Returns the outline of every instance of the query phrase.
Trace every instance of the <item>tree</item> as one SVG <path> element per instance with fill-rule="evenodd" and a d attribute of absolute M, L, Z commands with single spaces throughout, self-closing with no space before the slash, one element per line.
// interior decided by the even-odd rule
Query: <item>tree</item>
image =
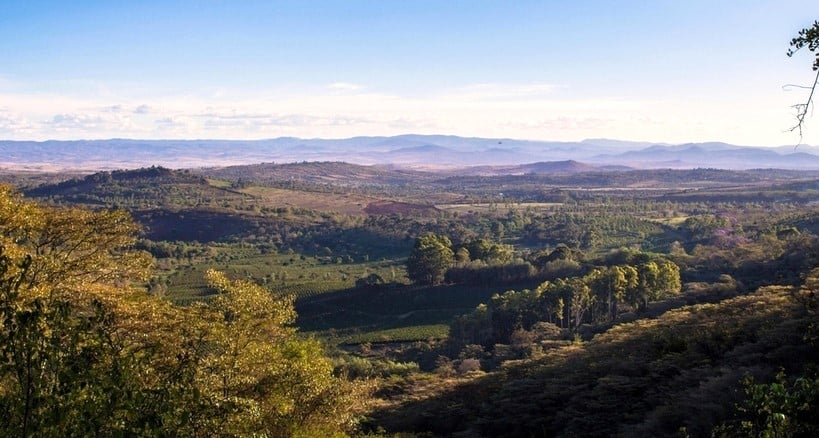
<path fill-rule="evenodd" d="M 577 330 L 583 322 L 585 313 L 591 308 L 594 303 L 595 297 L 592 295 L 591 290 L 584 278 L 574 277 L 567 281 L 571 293 L 570 298 L 570 307 L 571 317 L 574 323 L 574 329 Z"/>
<path fill-rule="evenodd" d="M 671 261 L 664 259 L 660 259 L 641 263 L 637 268 L 638 278 L 635 287 L 626 289 L 626 300 L 632 307 L 638 311 L 645 311 L 649 302 L 665 298 L 669 296 L 678 294 L 681 289 L 681 283 L 679 271 L 679 267 Z"/>
<path fill-rule="evenodd" d="M 605 315 L 605 319 L 610 321 L 616 318 L 618 312 L 617 307 L 618 303 L 623 302 L 626 298 L 628 291 L 636 288 L 638 284 L 638 273 L 634 267 L 628 265 L 614 266 L 603 269 L 599 269 L 592 272 L 588 277 L 588 281 L 598 299 L 595 300 L 596 307 L 599 307 L 601 315 L 592 315 L 599 317 Z"/>
<path fill-rule="evenodd" d="M 801 143 L 804 121 L 813 103 L 813 99 L 816 88 L 819 83 L 819 20 L 816 20 L 811 27 L 804 28 L 798 32 L 797 36 L 790 41 L 790 47 L 786 55 L 791 57 L 799 50 L 806 47 L 810 52 L 816 54 L 813 61 L 812 70 L 816 72 L 813 84 L 808 87 L 799 87 L 809 89 L 808 97 L 804 103 L 797 104 L 792 107 L 796 110 L 796 118 L 797 122 L 794 126 L 790 128 L 790 132 L 798 131 Z"/>
<path fill-rule="evenodd" d="M 172 344 L 169 337 L 143 336 L 148 328 L 174 321 L 165 315 L 171 305 L 158 301 L 146 302 L 147 294 L 138 292 L 129 286 L 146 279 L 150 262 L 148 254 L 130 249 L 138 226 L 123 212 L 42 207 L 26 200 L 4 185 L 0 190 L 0 408 L 5 414 L 0 421 L 0 428 L 4 435 L 97 435 L 138 434 L 165 422 L 167 402 L 185 373 L 172 373 L 179 369 L 175 358 L 186 355 L 184 349 Z M 182 332 L 175 326 L 169 333 L 176 334 Z M 181 403 L 175 403 L 177 409 L 185 409 Z M 171 360 L 158 360 L 160 355 Z"/>
<path fill-rule="evenodd" d="M 456 252 L 455 255 L 456 261 L 460 264 L 468 264 L 471 259 L 470 253 L 468 249 L 464 247 L 460 247 Z"/>
<path fill-rule="evenodd" d="M 661 259 L 657 261 L 658 269 L 658 274 L 656 278 L 656 282 L 654 286 L 657 290 L 658 298 L 663 298 L 679 294 L 682 287 L 679 267 L 671 261 L 666 259 Z"/>
<path fill-rule="evenodd" d="M 819 377 L 809 374 L 793 380 L 788 380 L 781 370 L 772 383 L 756 383 L 752 377 L 746 376 L 744 383 L 746 399 L 743 404 L 738 405 L 738 419 L 724 424 L 716 428 L 712 436 L 717 437 L 806 437 L 819 435 L 819 418 L 816 414 L 819 407 Z"/>
<path fill-rule="evenodd" d="M 202 390 L 227 412 L 220 434 L 241 435 L 290 436 L 307 433 L 315 436 L 331 435 L 352 421 L 351 408 L 357 399 L 355 390 L 350 384 L 333 376 L 333 366 L 323 354 L 320 344 L 315 339 L 301 339 L 295 336 L 295 329 L 289 326 L 296 318 L 292 297 L 276 296 L 250 281 L 231 281 L 222 272 L 208 271 L 207 278 L 210 285 L 219 292 L 218 296 L 201 310 L 203 317 L 210 325 L 208 336 L 209 352 L 198 374 Z"/>
<path fill-rule="evenodd" d="M 298 337 L 290 325 L 295 317 L 292 299 L 274 295 L 250 282 L 232 282 L 219 273 L 209 273 L 209 282 L 220 293 L 213 301 L 180 308 L 147 293 L 141 285 L 146 280 L 151 257 L 133 248 L 137 226 L 125 212 L 48 208 L 27 201 L 7 187 L 0 186 L 0 411 L 0 436 L 219 436 L 234 435 L 289 436 L 304 434 L 318 436 L 332 435 L 350 424 L 359 391 L 351 384 L 333 376 L 332 367 L 316 341 Z"/>
<path fill-rule="evenodd" d="M 540 295 L 542 314 L 541 319 L 551 321 L 552 313 L 558 320 L 561 328 L 567 327 L 577 330 L 583 322 L 585 314 L 592 306 L 595 300 L 588 282 L 588 278 L 573 277 L 571 278 L 559 279 L 554 282 L 543 282 L 536 290 Z"/>
<path fill-rule="evenodd" d="M 451 242 L 447 237 L 428 233 L 416 240 L 414 247 L 407 261 L 407 272 L 410 279 L 418 284 L 431 285 L 439 284 L 444 278 L 445 271 L 454 263 L 454 255 Z"/>

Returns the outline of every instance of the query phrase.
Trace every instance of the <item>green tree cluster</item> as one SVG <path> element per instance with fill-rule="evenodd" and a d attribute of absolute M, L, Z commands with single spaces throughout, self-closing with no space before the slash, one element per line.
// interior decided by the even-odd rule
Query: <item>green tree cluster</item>
<path fill-rule="evenodd" d="M 476 310 L 455 320 L 450 331 L 451 340 L 458 345 L 479 344 L 486 346 L 509 343 L 510 336 L 517 330 L 530 330 L 535 323 L 548 322 L 565 329 L 578 330 L 582 324 L 609 322 L 617 317 L 623 304 L 638 312 L 644 311 L 648 303 L 678 294 L 681 289 L 680 271 L 677 265 L 663 257 L 635 265 L 618 265 L 594 269 L 585 276 L 564 278 L 543 282 L 533 290 L 510 291 L 494 295 L 489 303 L 480 305 Z"/>

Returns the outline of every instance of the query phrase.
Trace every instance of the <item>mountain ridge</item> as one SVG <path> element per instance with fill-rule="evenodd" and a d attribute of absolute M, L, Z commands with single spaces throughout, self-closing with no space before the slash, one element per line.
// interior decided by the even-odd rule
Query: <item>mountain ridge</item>
<path fill-rule="evenodd" d="M 18 141 L 0 140 L 0 167 L 16 169 L 38 169 L 109 170 L 157 165 L 173 168 L 192 168 L 251 164 L 267 162 L 341 161 L 364 165 L 418 166 L 423 165 L 456 167 L 521 165 L 541 162 L 574 161 L 599 166 L 624 166 L 638 168 L 684 168 L 713 167 L 739 169 L 778 167 L 790 169 L 819 169 L 819 148 L 811 146 L 754 147 L 715 142 L 673 144 L 603 139 L 588 139 L 575 142 L 427 135 L 406 134 L 397 136 L 366 136 L 341 139 L 306 139 L 287 137 L 259 140 L 221 140 L 217 139 L 157 140 L 134 139 Z"/>

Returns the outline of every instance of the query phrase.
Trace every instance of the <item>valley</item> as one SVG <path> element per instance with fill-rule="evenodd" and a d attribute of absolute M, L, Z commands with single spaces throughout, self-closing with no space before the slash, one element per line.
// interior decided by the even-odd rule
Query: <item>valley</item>
<path fill-rule="evenodd" d="M 637 431 L 650 435 L 668 435 L 682 428 L 697 436 L 733 425 L 734 404 L 741 403 L 743 374 L 769 381 L 780 367 L 789 375 L 807 373 L 817 350 L 801 334 L 815 332 L 815 314 L 803 311 L 794 299 L 811 279 L 819 259 L 819 171 L 680 169 L 561 170 L 540 163 L 538 173 L 513 174 L 507 166 L 430 172 L 332 162 L 305 162 L 175 170 L 157 167 L 79 174 L 6 171 L 1 176 L 30 198 L 51 206 L 125 210 L 143 227 L 134 248 L 151 254 L 154 272 L 141 287 L 151 295 L 184 307 L 209 302 L 219 295 L 206 279 L 209 269 L 251 282 L 278 296 L 294 297 L 299 336 L 322 340 L 339 373 L 353 379 L 376 379 L 379 388 L 369 402 L 361 431 L 494 435 L 509 430 L 546 436 L 566 431 L 590 437 Z M 419 242 L 435 238 L 449 258 L 428 277 L 419 276 L 412 257 L 419 257 Z M 689 404 L 701 411 L 696 417 L 676 413 Z M 672 394 L 662 403 L 649 402 L 661 394 Z M 719 392 L 712 405 L 701 404 Z M 632 407 L 620 418 L 623 403 Z"/>
<path fill-rule="evenodd" d="M 0 14 L 0 414 L 0 437 L 201 438 L 518 438 L 819 438 L 819 132 L 815 112 L 819 90 L 819 20 L 816 0 L 766 2 L 332 1 L 11 1 L 3 2 Z"/>

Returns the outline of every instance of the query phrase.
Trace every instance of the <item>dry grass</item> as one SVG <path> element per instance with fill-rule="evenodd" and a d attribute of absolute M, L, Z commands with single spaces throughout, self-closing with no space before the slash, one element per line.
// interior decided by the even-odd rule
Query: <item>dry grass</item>
<path fill-rule="evenodd" d="M 366 215 L 364 209 L 369 203 L 379 201 L 375 198 L 354 194 L 341 194 L 299 191 L 265 187 L 249 187 L 240 191 L 252 196 L 258 200 L 260 206 L 269 208 L 290 207 L 302 208 L 326 212 L 337 212 L 349 215 Z"/>

